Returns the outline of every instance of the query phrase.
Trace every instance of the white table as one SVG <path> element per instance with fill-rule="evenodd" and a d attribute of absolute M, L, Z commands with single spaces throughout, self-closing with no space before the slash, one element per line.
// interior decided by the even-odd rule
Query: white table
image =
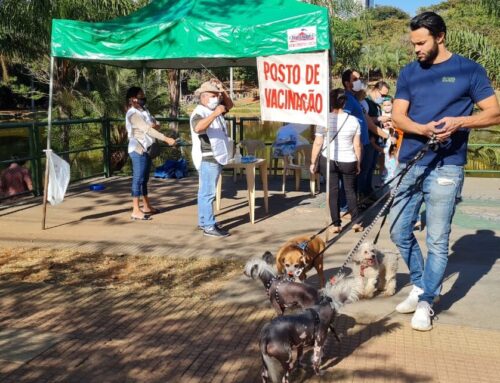
<path fill-rule="evenodd" d="M 266 159 L 258 159 L 254 162 L 248 163 L 230 163 L 224 166 L 224 169 L 245 169 L 247 183 L 248 197 L 250 220 L 253 225 L 255 222 L 255 182 L 256 168 L 259 168 L 261 177 L 264 196 L 264 202 L 265 212 L 268 213 L 268 178 L 267 163 Z M 221 208 L 222 174 L 218 179 L 216 195 L 216 209 L 218 212 Z"/>

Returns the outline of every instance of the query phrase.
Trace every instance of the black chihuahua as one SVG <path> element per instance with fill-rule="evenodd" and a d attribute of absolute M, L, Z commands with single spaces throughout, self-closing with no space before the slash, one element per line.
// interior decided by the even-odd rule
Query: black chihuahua
<path fill-rule="evenodd" d="M 350 281 L 341 280 L 333 285 L 329 284 L 326 289 L 329 296 L 322 296 L 318 304 L 301 312 L 276 318 L 264 326 L 261 332 L 260 343 L 260 349 L 263 361 L 262 382 L 287 383 L 290 371 L 296 366 L 300 368 L 300 359 L 305 349 L 313 348 L 313 368 L 316 374 L 319 374 L 323 348 L 329 329 L 336 335 L 333 326 L 334 320 L 340 308 L 344 303 L 357 301 L 361 291 L 361 284 L 354 284 Z M 293 350 L 297 350 L 297 358 L 293 358 Z"/>

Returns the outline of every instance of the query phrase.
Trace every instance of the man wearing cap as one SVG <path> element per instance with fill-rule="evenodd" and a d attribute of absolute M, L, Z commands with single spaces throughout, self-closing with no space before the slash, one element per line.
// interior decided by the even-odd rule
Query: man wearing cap
<path fill-rule="evenodd" d="M 200 97 L 199 104 L 191 114 L 190 121 L 192 144 L 192 154 L 193 162 L 199 174 L 198 205 L 198 225 L 205 236 L 216 237 L 225 237 L 230 234 L 216 223 L 213 208 L 213 203 L 215 199 L 217 182 L 222 170 L 223 165 L 227 165 L 229 158 L 229 145 L 226 122 L 223 115 L 233 107 L 232 101 L 218 80 L 214 79 L 202 84 L 200 88 L 194 93 Z"/>

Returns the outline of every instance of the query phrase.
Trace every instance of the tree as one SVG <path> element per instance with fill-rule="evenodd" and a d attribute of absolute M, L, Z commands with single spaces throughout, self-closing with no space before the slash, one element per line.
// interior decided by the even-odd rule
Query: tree
<path fill-rule="evenodd" d="M 411 18 L 407 13 L 396 7 L 390 6 L 383 6 L 377 5 L 376 7 L 365 10 L 368 17 L 374 20 L 381 21 L 391 19 L 400 19 L 407 20 Z"/>
<path fill-rule="evenodd" d="M 144 1 L 124 0 L 60 0 L 56 1 L 48 0 L 3 0 L 0 4 L 0 18 L 2 22 L 0 29 L 1 54 L 14 61 L 23 62 L 26 67 L 41 84 L 49 84 L 49 55 L 51 36 L 52 18 L 62 18 L 89 21 L 101 21 L 128 14 L 144 3 Z M 79 89 L 80 82 L 86 80 L 86 66 L 67 60 L 57 60 L 57 65 L 54 70 L 53 85 L 54 83 L 55 117 L 68 118 L 74 117 L 77 110 L 88 108 L 95 109 L 94 100 L 84 94 L 84 90 Z M 62 127 L 62 149 L 66 152 L 69 148 L 69 127 Z"/>
<path fill-rule="evenodd" d="M 500 83 L 500 48 L 495 47 L 487 37 L 477 33 L 465 30 L 460 30 L 458 31 L 450 31 L 447 35 L 446 40 L 447 48 L 454 53 L 460 54 L 473 60 L 484 66 L 491 80 L 495 83 Z"/>

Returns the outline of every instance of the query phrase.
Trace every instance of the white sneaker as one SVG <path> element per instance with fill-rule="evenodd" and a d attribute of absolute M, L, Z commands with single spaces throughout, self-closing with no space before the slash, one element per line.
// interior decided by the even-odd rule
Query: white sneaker
<path fill-rule="evenodd" d="M 428 331 L 432 329 L 431 319 L 434 314 L 434 312 L 431 307 L 429 303 L 425 301 L 418 302 L 416 310 L 412 318 L 411 323 L 413 329 L 420 331 Z"/>
<path fill-rule="evenodd" d="M 418 297 L 423 293 L 423 289 L 422 289 L 417 286 L 413 286 L 413 288 L 406 299 L 402 302 L 396 306 L 396 311 L 400 313 L 412 313 L 416 310 L 418 302 Z"/>

